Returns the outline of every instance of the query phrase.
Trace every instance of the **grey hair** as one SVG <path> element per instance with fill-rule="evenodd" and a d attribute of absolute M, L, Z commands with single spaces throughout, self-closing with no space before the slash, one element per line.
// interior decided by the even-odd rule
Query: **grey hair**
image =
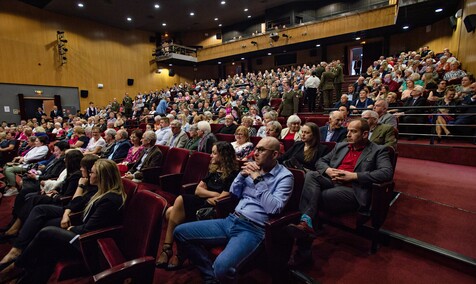
<path fill-rule="evenodd" d="M 211 128 L 210 124 L 206 121 L 201 121 L 197 123 L 197 125 L 198 129 L 203 131 L 206 135 L 207 134 L 211 132 Z"/>
<path fill-rule="evenodd" d="M 376 119 L 380 118 L 379 117 L 378 113 L 372 110 L 366 110 L 362 112 L 361 117 L 364 117 L 364 115 L 368 114 L 372 117 Z"/>
<path fill-rule="evenodd" d="M 290 115 L 292 116 L 289 116 L 286 123 L 289 128 L 293 123 L 297 123 L 301 124 L 301 118 L 300 120 L 299 116 L 295 115 Z"/>
<path fill-rule="evenodd" d="M 107 129 L 104 133 L 106 134 L 104 135 L 109 135 L 113 137 L 115 137 L 116 133 L 117 133 L 115 129 Z"/>
<path fill-rule="evenodd" d="M 143 138 L 147 139 L 148 140 L 149 140 L 151 145 L 155 145 L 157 138 L 156 134 L 154 133 L 156 132 L 151 131 L 147 131 L 143 134 Z"/>
<path fill-rule="evenodd" d="M 121 137 L 123 139 L 127 140 L 129 136 L 127 131 L 123 129 L 118 130 L 117 132 Z"/>

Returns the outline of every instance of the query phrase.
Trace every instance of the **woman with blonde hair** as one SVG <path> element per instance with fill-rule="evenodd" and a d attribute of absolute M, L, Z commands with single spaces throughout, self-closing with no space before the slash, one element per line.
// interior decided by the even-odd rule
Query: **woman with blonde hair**
<path fill-rule="evenodd" d="M 244 126 L 240 126 L 236 129 L 235 134 L 235 141 L 231 143 L 234 149 L 236 154 L 236 158 L 239 160 L 246 160 L 247 155 L 249 155 L 253 149 L 253 143 L 250 142 L 250 138 L 248 129 Z"/>
<path fill-rule="evenodd" d="M 10 253 L 5 256 L 0 263 L 0 279 L 9 279 L 24 274 L 19 281 L 23 283 L 46 283 L 54 269 L 56 263 L 59 259 L 80 257 L 80 245 L 78 240 L 80 235 L 95 230 L 111 226 L 118 225 L 122 219 L 122 211 L 126 196 L 121 180 L 120 174 L 114 161 L 101 159 L 96 161 L 90 172 L 90 184 L 98 186 L 98 192 L 92 196 L 85 208 L 82 219 L 83 224 L 76 226 L 70 226 L 66 228 L 62 228 L 54 226 L 48 226 L 40 230 L 24 250 L 20 250 L 16 255 Z"/>

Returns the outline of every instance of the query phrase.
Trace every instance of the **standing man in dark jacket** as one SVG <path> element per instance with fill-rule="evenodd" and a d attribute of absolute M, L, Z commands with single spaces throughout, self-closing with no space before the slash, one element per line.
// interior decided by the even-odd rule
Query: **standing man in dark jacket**
<path fill-rule="evenodd" d="M 333 70 L 335 75 L 334 84 L 335 92 L 336 96 L 332 102 L 333 103 L 339 101 L 342 93 L 342 84 L 344 81 L 343 69 L 342 64 L 338 59 L 334 64 L 334 70 Z"/>
<path fill-rule="evenodd" d="M 295 91 L 291 89 L 290 84 L 288 81 L 284 81 L 283 84 L 283 88 L 284 90 L 282 98 L 283 100 L 278 110 L 279 115 L 284 117 L 288 117 L 298 112 L 299 102 L 299 96 Z"/>
<path fill-rule="evenodd" d="M 320 84 L 319 89 L 322 90 L 322 93 L 324 108 L 330 108 L 332 101 L 333 103 L 333 99 L 334 83 L 335 75 L 331 70 L 330 66 L 329 65 L 325 67 L 325 71 L 322 75 Z M 319 103 L 319 105 L 322 105 L 322 99 Z"/>

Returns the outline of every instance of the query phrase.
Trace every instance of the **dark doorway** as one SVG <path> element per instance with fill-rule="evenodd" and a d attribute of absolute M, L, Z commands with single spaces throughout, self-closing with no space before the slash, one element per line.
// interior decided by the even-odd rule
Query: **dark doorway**
<path fill-rule="evenodd" d="M 379 59 L 379 58 L 383 53 L 383 42 L 379 41 L 381 42 L 374 42 L 363 45 L 363 53 L 362 51 L 363 56 L 362 61 L 362 73 L 366 73 L 368 67 L 373 65 L 373 61 Z"/>

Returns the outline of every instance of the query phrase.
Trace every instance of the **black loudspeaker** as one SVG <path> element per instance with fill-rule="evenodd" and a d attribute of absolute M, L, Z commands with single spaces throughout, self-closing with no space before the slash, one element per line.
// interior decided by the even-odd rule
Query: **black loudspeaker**
<path fill-rule="evenodd" d="M 469 15 L 464 18 L 464 23 L 468 33 L 469 33 L 474 31 L 476 27 L 476 14 L 471 14 L 473 15 Z"/>
<path fill-rule="evenodd" d="M 88 96 L 88 90 L 81 90 L 80 93 L 81 98 L 87 98 Z"/>
<path fill-rule="evenodd" d="M 217 33 L 216 35 L 216 39 L 222 39 L 222 34 L 221 33 Z"/>
<path fill-rule="evenodd" d="M 315 49 L 311 49 L 309 53 L 309 56 L 312 57 L 316 57 L 317 55 L 317 50 Z"/>
<path fill-rule="evenodd" d="M 134 83 L 134 79 L 129 79 L 131 78 L 127 79 L 127 84 L 128 86 L 132 86 Z"/>
<path fill-rule="evenodd" d="M 257 59 L 256 61 L 256 65 L 262 65 L 262 59 Z"/>
<path fill-rule="evenodd" d="M 455 16 L 450 16 L 449 21 L 451 29 L 455 30 L 457 26 L 457 20 Z"/>
<path fill-rule="evenodd" d="M 173 69 L 169 69 L 169 76 L 173 77 L 175 75 L 175 71 Z"/>

